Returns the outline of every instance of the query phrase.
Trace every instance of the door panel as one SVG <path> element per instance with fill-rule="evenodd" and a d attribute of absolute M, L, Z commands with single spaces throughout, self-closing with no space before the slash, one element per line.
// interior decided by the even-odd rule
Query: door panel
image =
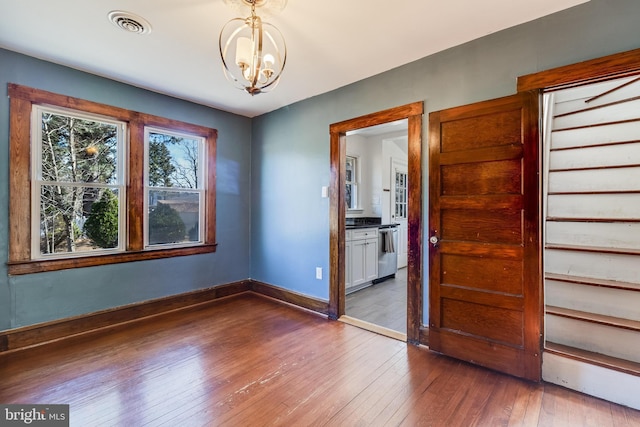
<path fill-rule="evenodd" d="M 436 240 L 430 246 L 430 319 L 429 344 L 432 350 L 523 378 L 539 381 L 541 364 L 541 334 L 542 314 L 539 247 L 538 112 L 538 93 L 522 93 L 513 96 L 430 113 L 430 236 Z"/>

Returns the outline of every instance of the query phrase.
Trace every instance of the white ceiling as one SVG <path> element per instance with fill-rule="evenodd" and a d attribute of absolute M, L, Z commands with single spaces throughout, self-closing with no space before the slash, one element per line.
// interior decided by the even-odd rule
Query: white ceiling
<path fill-rule="evenodd" d="M 15 51 L 165 94 L 250 117 L 272 111 L 281 107 L 346 85 L 488 34 L 588 1 L 584 0 L 324 0 L 290 0 L 283 11 L 266 19 L 282 31 L 288 46 L 287 65 L 279 85 L 273 92 L 251 96 L 228 83 L 223 76 L 218 50 L 218 35 L 225 22 L 237 16 L 237 11 L 217 0 L 0 0 L 0 47 Z M 128 33 L 111 24 L 106 17 L 111 10 L 123 10 L 139 15 L 151 23 L 153 31 L 147 35 Z"/>

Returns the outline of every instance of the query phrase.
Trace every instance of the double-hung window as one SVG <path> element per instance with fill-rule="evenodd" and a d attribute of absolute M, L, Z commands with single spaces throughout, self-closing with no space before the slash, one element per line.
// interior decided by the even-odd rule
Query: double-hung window
<path fill-rule="evenodd" d="M 35 106 L 32 112 L 31 143 L 32 161 L 32 258 L 37 259 L 65 256 L 78 256 L 124 250 L 126 216 L 124 211 L 126 196 L 124 163 L 126 123 L 70 110 L 66 110 L 44 106 Z"/>
<path fill-rule="evenodd" d="M 215 164 L 217 131 L 210 128 L 47 92 L 9 83 L 10 109 L 10 138 L 9 271 L 12 275 L 168 257 L 215 252 Z"/>
<path fill-rule="evenodd" d="M 204 161 L 204 138 L 168 131 L 170 130 L 145 127 L 145 224 L 145 247 L 152 247 L 162 245 L 180 245 L 204 242 L 203 230 L 204 216 L 204 177 L 206 171 Z"/>

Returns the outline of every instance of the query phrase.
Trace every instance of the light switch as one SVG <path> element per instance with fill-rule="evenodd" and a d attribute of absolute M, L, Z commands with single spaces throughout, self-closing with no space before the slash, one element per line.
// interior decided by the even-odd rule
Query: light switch
<path fill-rule="evenodd" d="M 328 196 L 328 186 L 322 186 L 322 191 L 321 193 L 323 198 L 327 198 Z"/>

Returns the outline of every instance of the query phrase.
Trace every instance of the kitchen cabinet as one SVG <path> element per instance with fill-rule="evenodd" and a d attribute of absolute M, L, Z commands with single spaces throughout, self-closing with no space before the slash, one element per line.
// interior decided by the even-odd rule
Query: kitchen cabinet
<path fill-rule="evenodd" d="M 378 228 L 366 228 L 360 229 L 348 230 L 346 234 L 345 250 L 346 266 L 345 288 L 347 293 L 362 287 L 378 277 Z"/>

